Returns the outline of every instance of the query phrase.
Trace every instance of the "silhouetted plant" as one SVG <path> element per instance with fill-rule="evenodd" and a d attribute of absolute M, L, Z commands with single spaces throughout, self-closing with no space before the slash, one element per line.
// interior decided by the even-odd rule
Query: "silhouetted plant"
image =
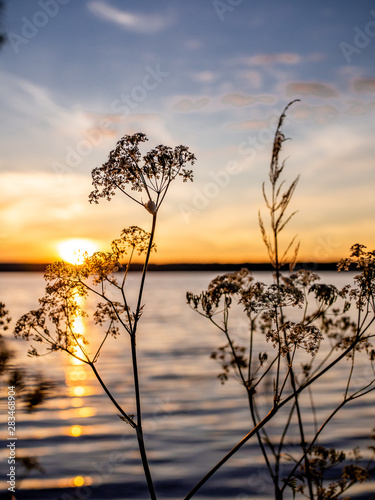
<path fill-rule="evenodd" d="M 214 473 L 253 436 L 257 437 L 260 450 L 274 487 L 276 500 L 283 499 L 287 487 L 291 489 L 294 498 L 296 493 L 311 499 L 327 500 L 336 498 L 353 485 L 369 478 L 372 460 L 364 467 L 359 464 L 360 455 L 356 454 L 353 462 L 348 461 L 345 453 L 335 450 L 327 450 L 317 442 L 321 434 L 333 417 L 347 404 L 375 390 L 375 353 L 372 341 L 375 335 L 370 331 L 375 319 L 375 252 L 366 252 L 364 245 L 353 245 L 350 258 L 340 261 L 339 270 L 358 267 L 360 273 L 354 278 L 355 285 L 338 289 L 333 285 L 319 284 L 319 275 L 303 268 L 293 272 L 296 265 L 299 246 L 295 237 L 281 250 L 279 236 L 296 212 L 287 212 L 298 181 L 298 176 L 287 188 L 281 178 L 286 163 L 279 158 L 285 139 L 282 129 L 287 110 L 295 101 L 286 107 L 281 115 L 275 132 L 269 172 L 270 195 L 263 183 L 263 196 L 269 212 L 270 234 L 259 211 L 259 224 L 270 262 L 274 269 L 274 282 L 270 285 L 255 281 L 250 270 L 244 269 L 215 278 L 200 295 L 187 292 L 187 301 L 192 308 L 210 320 L 224 335 L 226 343 L 210 355 L 221 364 L 222 370 L 217 377 L 224 384 L 232 374 L 243 385 L 248 401 L 252 430 L 194 487 L 185 500 L 190 499 Z M 313 403 L 313 384 L 341 362 L 348 364 L 348 376 L 344 384 L 344 397 L 320 424 Z M 249 329 L 249 337 L 244 346 L 234 342 L 230 324 L 233 303 L 239 304 L 247 318 Z M 353 384 L 357 355 L 361 350 L 367 357 L 370 368 L 368 378 L 359 388 Z M 271 437 L 272 419 L 284 408 L 284 428 L 278 437 Z M 292 452 L 285 453 L 288 436 L 299 438 L 299 454 L 294 445 Z M 339 478 L 325 486 L 328 479 L 326 472 L 336 466 L 340 469 Z M 357 309 L 357 318 L 354 322 L 347 313 L 352 305 Z M 268 379 L 272 376 L 272 400 L 269 401 Z M 281 268 L 289 262 L 290 274 L 282 275 Z M 308 423 L 311 413 L 314 417 L 314 424 Z M 315 302 L 315 309 L 311 303 L 311 297 Z M 328 343 L 328 350 L 321 348 Z"/>
<path fill-rule="evenodd" d="M 24 315 L 17 323 L 15 330 L 16 337 L 21 336 L 27 340 L 47 346 L 47 352 L 64 351 L 90 367 L 107 395 L 119 413 L 119 417 L 135 430 L 150 497 L 156 499 L 155 492 L 147 457 L 143 433 L 140 389 L 136 346 L 137 328 L 143 311 L 142 296 L 151 251 L 155 249 L 154 238 L 157 214 L 171 183 L 179 175 L 185 181 L 193 179 L 192 170 L 186 167 L 195 163 L 195 157 L 184 145 L 171 148 L 160 145 L 142 157 L 138 145 L 148 139 L 144 134 L 139 133 L 131 136 L 124 136 L 109 155 L 108 161 L 102 166 L 94 169 L 92 175 L 94 189 L 89 197 L 90 202 L 98 203 L 101 198 L 111 199 L 117 190 L 145 208 L 152 216 L 151 233 L 133 225 L 123 230 L 119 238 L 113 241 L 109 252 L 97 252 L 90 256 L 85 253 L 81 264 L 71 264 L 64 261 L 56 262 L 48 267 L 45 274 L 47 284 L 44 297 L 40 301 L 40 308 Z M 96 363 L 108 337 L 117 337 L 121 332 L 129 335 L 133 371 L 136 411 L 135 415 L 122 408 L 108 388 L 96 367 Z M 91 319 L 103 329 L 103 336 L 99 344 L 93 348 L 75 324 L 77 317 L 88 317 L 85 307 L 85 300 L 89 295 L 98 301 Z M 144 260 L 136 304 L 130 304 L 127 295 L 127 276 L 135 254 L 143 256 Z M 39 351 L 33 344 L 29 351 L 29 355 L 40 356 Z M 147 197 L 146 202 L 136 196 L 136 192 Z"/>

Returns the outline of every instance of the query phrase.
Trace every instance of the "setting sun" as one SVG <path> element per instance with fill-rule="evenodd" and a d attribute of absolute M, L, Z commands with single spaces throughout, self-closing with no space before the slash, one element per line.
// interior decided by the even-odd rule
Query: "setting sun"
<path fill-rule="evenodd" d="M 90 255 L 98 250 L 98 246 L 92 240 L 86 239 L 82 239 L 79 238 L 75 239 L 71 239 L 60 242 L 57 246 L 58 251 L 61 258 L 65 261 L 74 264 L 80 264 L 83 260 L 83 256 L 86 252 Z"/>

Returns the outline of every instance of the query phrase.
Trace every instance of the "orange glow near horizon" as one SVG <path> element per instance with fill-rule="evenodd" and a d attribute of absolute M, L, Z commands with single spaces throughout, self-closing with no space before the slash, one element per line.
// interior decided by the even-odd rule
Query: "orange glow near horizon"
<path fill-rule="evenodd" d="M 155 239 L 158 253 L 152 252 L 150 262 L 154 264 L 176 264 L 183 263 L 204 264 L 217 263 L 221 264 L 256 263 L 268 262 L 267 253 L 255 220 L 246 228 L 247 221 L 242 219 L 236 222 L 236 226 L 230 226 L 235 218 L 231 209 L 227 214 L 220 212 L 218 219 L 212 220 L 207 224 L 204 218 L 194 220 L 192 224 L 178 224 L 175 220 L 173 224 L 161 220 L 156 232 Z M 335 262 L 348 255 L 350 246 L 356 242 L 366 245 L 369 250 L 375 247 L 373 232 L 369 217 L 359 221 L 335 220 L 329 223 L 325 222 L 318 206 L 314 219 L 323 221 L 320 225 L 317 221 L 312 227 L 306 227 L 303 223 L 303 217 L 295 217 L 290 226 L 290 230 L 281 245 L 284 250 L 291 239 L 296 233 L 301 242 L 299 262 Z M 89 255 L 98 250 L 110 251 L 110 241 L 119 236 L 118 228 L 111 229 L 110 221 L 106 230 L 110 235 L 103 234 L 104 229 L 97 227 L 97 235 L 83 227 L 81 232 L 86 237 L 61 239 L 53 237 L 41 230 L 36 236 L 21 232 L 13 242 L 10 237 L 2 239 L 0 262 L 5 263 L 48 264 L 60 259 L 73 263 L 79 262 L 85 250 Z M 144 255 L 134 255 L 133 262 L 142 264 Z"/>

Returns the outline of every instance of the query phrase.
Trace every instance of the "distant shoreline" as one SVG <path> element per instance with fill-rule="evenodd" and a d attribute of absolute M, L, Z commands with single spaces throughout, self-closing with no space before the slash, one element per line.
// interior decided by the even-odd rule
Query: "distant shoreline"
<path fill-rule="evenodd" d="M 224 264 L 214 263 L 207 263 L 203 264 L 195 263 L 177 263 L 175 264 L 150 264 L 148 268 L 149 272 L 193 272 L 216 271 L 220 272 L 227 271 L 236 271 L 242 268 L 247 268 L 253 271 L 272 271 L 272 266 L 268 263 L 241 263 L 237 264 L 229 263 Z M 0 263 L 0 272 L 44 272 L 48 264 L 24 263 Z M 295 269 L 305 269 L 313 271 L 337 271 L 337 263 L 310 263 L 298 263 Z M 142 264 L 134 263 L 131 268 L 130 271 L 142 271 Z M 289 266 L 285 265 L 282 270 L 287 270 Z"/>

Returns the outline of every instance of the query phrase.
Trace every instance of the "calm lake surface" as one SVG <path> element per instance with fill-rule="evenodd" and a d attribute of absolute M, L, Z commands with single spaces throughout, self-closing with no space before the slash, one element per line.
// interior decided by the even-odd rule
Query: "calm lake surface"
<path fill-rule="evenodd" d="M 149 273 L 144 298 L 145 307 L 138 335 L 139 362 L 146 443 L 152 472 L 159 499 L 182 499 L 192 488 L 250 429 L 248 409 L 244 389 L 233 377 L 224 386 L 216 379 L 221 367 L 209 357 L 212 351 L 226 342 L 223 336 L 209 321 L 190 309 L 186 303 L 185 291 L 200 293 L 218 273 L 213 272 L 165 273 Z M 117 411 L 103 392 L 89 366 L 75 362 L 72 357 L 55 353 L 38 359 L 26 357 L 28 343 L 9 337 L 9 344 L 17 354 L 17 364 L 55 381 L 56 387 L 52 397 L 39 409 L 31 414 L 17 409 L 17 455 L 37 457 L 45 472 L 35 472 L 21 482 L 16 500 L 40 499 L 68 500 L 74 498 L 100 500 L 148 499 L 135 438 L 131 428 L 117 416 Z M 252 439 L 213 476 L 194 498 L 202 499 L 272 500 L 272 486 L 257 448 L 256 439 Z M 359 445 L 367 457 L 366 447 L 370 445 L 369 433 L 375 426 L 375 393 L 347 405 L 322 435 L 321 443 L 347 451 Z M 135 413 L 131 368 L 127 334 L 115 339 L 109 339 L 96 365 L 103 379 L 127 412 Z M 4 302 L 14 320 L 38 306 L 37 299 L 43 295 L 45 283 L 40 273 L 1 273 L 0 278 L 0 300 Z M 314 396 L 318 420 L 322 423 L 342 396 L 350 365 L 343 363 L 317 383 Z M 349 492 L 352 498 L 366 500 L 375 498 L 375 480 Z M 322 273 L 322 281 L 340 286 L 348 282 L 348 274 Z M 246 323 L 243 316 L 234 317 L 233 326 L 236 338 L 246 338 Z M 85 335 L 95 343 L 100 339 L 100 331 L 84 323 Z M 370 373 L 364 364 L 356 373 L 353 383 L 359 386 Z M 129 274 L 130 295 L 134 301 L 139 274 Z M 5 444 L 1 450 L 2 478 L 9 470 Z M 253 273 L 259 281 L 270 282 L 270 274 Z M 6 431 L 5 416 L 2 420 L 2 436 Z M 271 433 L 279 431 L 277 420 Z M 3 398 L 1 414 L 6 415 Z"/>

